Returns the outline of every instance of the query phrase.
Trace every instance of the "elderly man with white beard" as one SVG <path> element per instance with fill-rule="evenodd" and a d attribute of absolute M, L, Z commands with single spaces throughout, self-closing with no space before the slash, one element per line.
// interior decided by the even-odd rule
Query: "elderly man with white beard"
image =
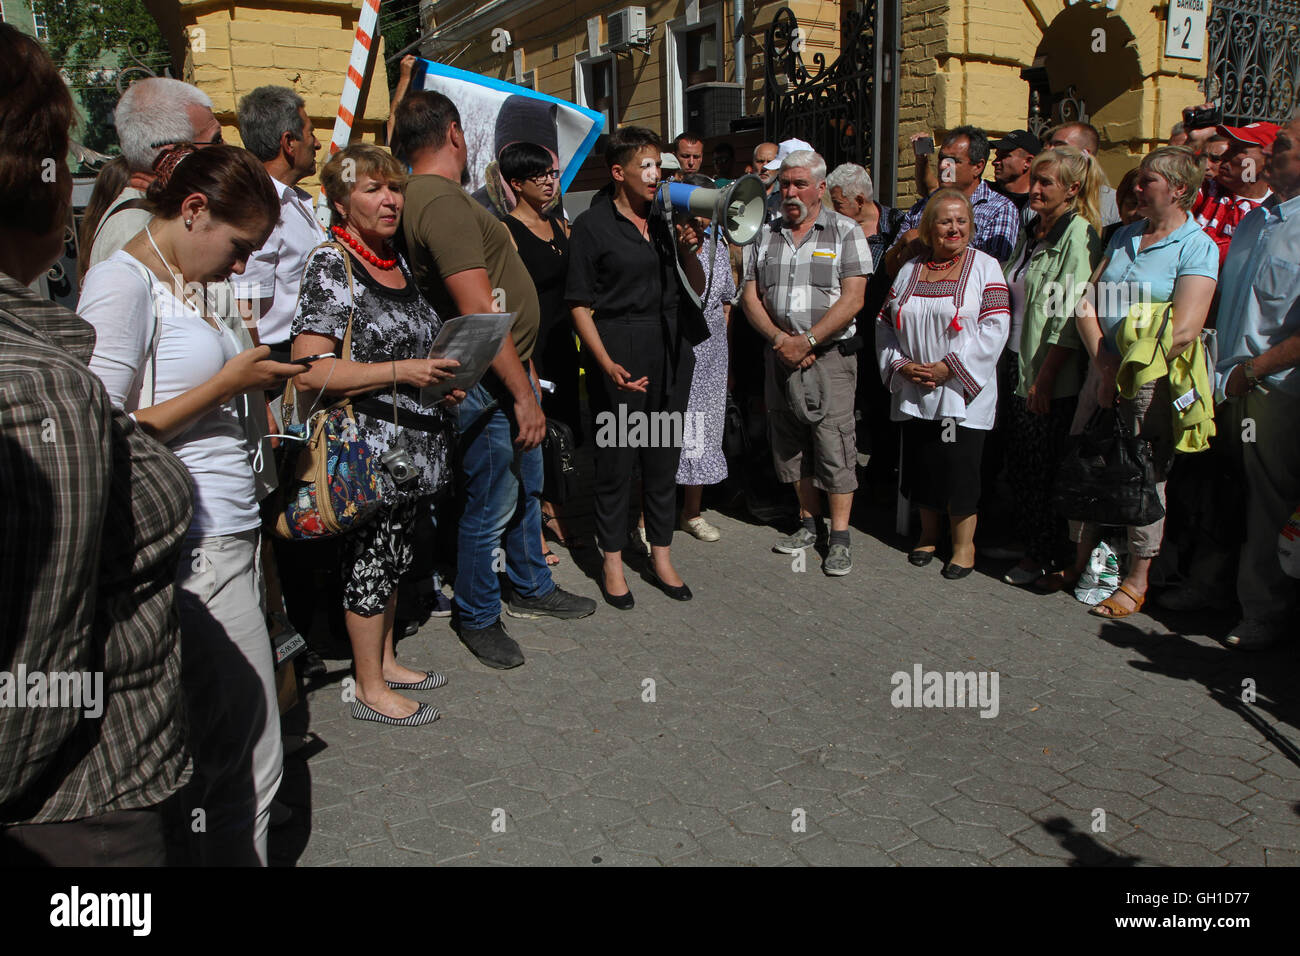
<path fill-rule="evenodd" d="M 827 167 L 822 157 L 812 150 L 798 150 L 785 156 L 780 169 L 781 218 L 765 225 L 746 259 L 742 305 L 753 328 L 772 346 L 766 360 L 765 392 L 775 467 L 779 480 L 793 484 L 799 500 L 801 527 L 775 544 L 776 551 L 794 555 L 817 543 L 821 503 L 819 488 L 829 496 L 831 527 L 824 573 L 845 576 L 852 568 L 848 524 L 857 479 L 854 404 L 857 376 L 856 358 L 843 352 L 840 345 L 853 336 L 873 259 L 858 223 L 822 205 Z"/>

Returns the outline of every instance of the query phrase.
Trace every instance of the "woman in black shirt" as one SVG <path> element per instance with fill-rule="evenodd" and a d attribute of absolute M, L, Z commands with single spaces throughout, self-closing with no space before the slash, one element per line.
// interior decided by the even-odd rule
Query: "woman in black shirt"
<path fill-rule="evenodd" d="M 625 578 L 621 551 L 627 540 L 628 502 L 634 464 L 640 461 L 647 532 L 657 584 L 668 596 L 685 601 L 693 596 L 671 564 L 670 549 L 676 509 L 676 476 L 694 363 L 693 346 L 707 334 L 702 313 L 679 288 L 677 258 L 698 295 L 705 290 L 704 272 L 691 249 L 699 240 L 689 227 L 678 227 L 678 250 L 669 223 L 652 208 L 660 163 L 660 137 L 644 127 L 625 127 L 611 134 L 605 155 L 614 182 L 594 198 L 592 205 L 574 224 L 566 296 L 584 349 L 589 395 L 597 429 L 595 508 L 598 542 L 604 557 L 603 589 L 607 601 L 618 609 L 630 609 L 634 602 Z"/>
<path fill-rule="evenodd" d="M 532 357 L 539 381 L 553 384 L 553 392 L 542 386 L 542 408 L 548 419 L 556 419 L 568 425 L 577 440 L 581 437 L 578 386 L 578 355 L 571 316 L 564 300 L 569 248 L 568 225 L 561 214 L 549 215 L 542 211 L 553 202 L 560 180 L 553 153 L 539 144 L 523 142 L 511 144 L 501 151 L 498 169 L 519 200 L 504 220 L 537 290 L 541 315 L 537 343 Z M 543 524 L 550 524 L 559 542 L 567 545 L 566 535 L 551 503 L 543 498 L 541 506 Z M 549 550 L 543 537 L 543 551 L 549 565 L 559 561 Z"/>

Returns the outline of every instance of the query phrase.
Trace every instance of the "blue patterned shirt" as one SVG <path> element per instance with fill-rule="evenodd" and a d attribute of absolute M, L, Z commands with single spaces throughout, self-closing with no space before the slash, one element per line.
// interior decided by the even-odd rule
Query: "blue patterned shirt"
<path fill-rule="evenodd" d="M 970 198 L 973 211 L 973 237 L 970 245 L 1003 262 L 1010 258 L 1018 240 L 1020 231 L 1020 213 L 1013 202 L 990 188 L 987 181 L 981 180 Z M 911 207 L 903 221 L 899 235 L 917 227 L 929 197 L 920 200 Z"/>

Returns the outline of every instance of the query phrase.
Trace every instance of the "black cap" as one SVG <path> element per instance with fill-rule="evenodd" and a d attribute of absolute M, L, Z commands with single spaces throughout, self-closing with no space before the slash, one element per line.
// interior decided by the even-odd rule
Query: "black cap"
<path fill-rule="evenodd" d="M 1027 151 L 1031 156 L 1035 156 L 1044 149 L 1038 137 L 1026 130 L 1011 130 L 1006 136 L 990 144 L 992 149 L 1010 151 L 1018 148 Z"/>

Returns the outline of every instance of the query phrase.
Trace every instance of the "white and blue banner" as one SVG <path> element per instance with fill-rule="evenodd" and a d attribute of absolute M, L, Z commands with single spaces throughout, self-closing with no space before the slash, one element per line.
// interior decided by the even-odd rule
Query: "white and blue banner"
<path fill-rule="evenodd" d="M 560 171 L 560 193 L 566 190 L 596 142 L 604 123 L 603 114 L 518 85 L 426 60 L 420 58 L 412 75 L 412 89 L 435 90 L 449 97 L 457 107 L 467 139 L 469 190 L 480 194 L 484 192 L 489 166 L 493 167 L 503 147 L 516 142 L 534 142 L 550 150 Z"/>

